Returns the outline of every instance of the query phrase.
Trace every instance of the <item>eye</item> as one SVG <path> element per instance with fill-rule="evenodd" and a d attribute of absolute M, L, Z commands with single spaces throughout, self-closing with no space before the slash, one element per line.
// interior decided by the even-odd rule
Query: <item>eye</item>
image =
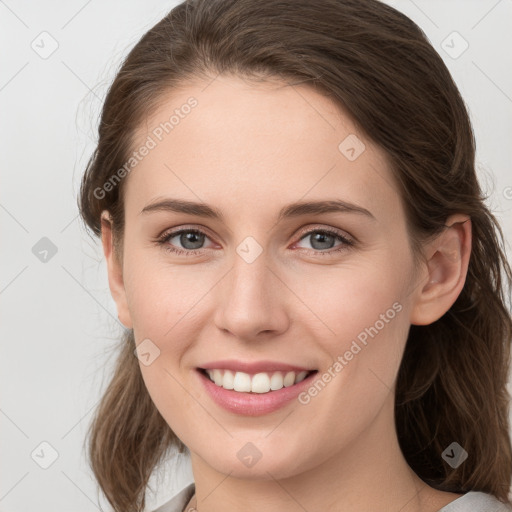
<path fill-rule="evenodd" d="M 158 238 L 158 243 L 164 246 L 165 250 L 173 253 L 189 255 L 196 255 L 202 252 L 204 242 L 208 237 L 203 231 L 196 229 L 182 229 L 164 233 L 162 236 Z M 179 247 L 180 244 L 182 248 Z"/>
<path fill-rule="evenodd" d="M 315 254 L 326 255 L 331 255 L 347 249 L 354 245 L 354 242 L 335 230 L 323 228 L 324 229 L 314 229 L 307 232 L 301 237 L 300 242 L 309 240 L 309 242 Z M 336 240 L 341 242 L 338 247 L 333 250 L 328 251 L 328 249 L 332 249 Z"/>
<path fill-rule="evenodd" d="M 348 238 L 336 230 L 324 228 L 320 229 L 316 228 L 303 233 L 299 241 L 296 245 L 301 249 L 305 249 L 311 252 L 315 255 L 327 256 L 347 250 L 354 245 L 354 241 Z M 166 232 L 157 239 L 157 243 L 162 246 L 166 251 L 180 255 L 191 256 L 203 254 L 205 247 L 203 247 L 205 240 L 209 238 L 206 233 L 199 229 L 185 228 L 178 229 Z M 298 244 L 309 239 L 312 249 L 301 247 Z M 338 246 L 334 245 L 336 241 L 342 242 Z"/>

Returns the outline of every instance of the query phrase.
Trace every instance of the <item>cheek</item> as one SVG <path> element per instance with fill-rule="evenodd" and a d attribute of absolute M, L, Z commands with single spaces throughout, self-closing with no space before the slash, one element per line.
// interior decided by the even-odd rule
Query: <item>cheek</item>
<path fill-rule="evenodd" d="M 127 268 L 130 279 L 125 284 L 133 325 L 134 334 L 137 344 L 152 342 L 148 345 L 150 353 L 158 355 L 147 365 L 140 363 L 141 373 L 147 389 L 156 407 L 177 433 L 182 433 L 177 412 L 190 408 L 191 399 L 183 388 L 185 381 L 181 366 L 183 356 L 192 340 L 197 339 L 197 316 L 200 312 L 200 299 L 211 286 L 206 280 L 197 279 L 191 270 L 186 271 L 184 267 L 173 268 L 163 266 L 154 260 L 147 258 L 130 272 L 127 262 Z"/>
<path fill-rule="evenodd" d="M 138 257 L 135 252 L 125 263 L 125 275 L 129 277 L 125 281 L 125 287 L 128 304 L 133 322 L 136 340 L 146 337 L 157 340 L 172 337 L 173 332 L 180 332 L 180 337 L 183 337 L 183 329 L 192 322 L 194 317 L 200 311 L 200 300 L 215 284 L 215 276 L 201 271 L 197 266 L 193 268 L 183 265 L 173 266 L 163 264 L 163 258 L 150 258 L 146 255 Z"/>
<path fill-rule="evenodd" d="M 311 310 L 309 317 L 314 319 L 313 313 L 317 314 L 318 322 L 324 325 L 326 334 L 330 333 L 333 339 L 344 339 L 348 336 L 352 337 L 378 322 L 378 327 L 382 329 L 381 315 L 384 315 L 383 321 L 388 324 L 387 320 L 395 320 L 398 307 L 392 305 L 398 302 L 403 306 L 405 283 L 403 279 L 403 272 L 398 272 L 391 266 L 373 263 L 367 265 L 358 263 L 349 267 L 339 268 L 326 271 L 319 270 L 316 275 L 305 278 L 295 287 L 297 294 Z M 378 270 L 386 267 L 385 271 Z"/>
<path fill-rule="evenodd" d="M 341 269 L 329 269 L 329 272 L 319 271 L 315 279 L 304 280 L 298 294 L 302 297 L 309 297 L 306 303 L 314 313 L 307 311 L 307 326 L 314 328 L 317 344 L 321 342 L 323 350 L 328 353 L 330 360 L 340 362 L 334 371 L 354 383 L 358 381 L 364 389 L 363 382 L 371 376 L 370 369 L 390 387 L 398 369 L 409 328 L 407 295 L 403 292 L 406 288 L 405 270 L 408 264 L 406 260 L 398 262 L 390 258 L 383 257 L 378 263 L 374 259 L 371 264 L 362 263 Z"/>
<path fill-rule="evenodd" d="M 407 303 L 402 292 L 405 283 L 398 272 L 390 264 L 386 273 L 377 270 L 379 265 L 337 270 L 337 279 L 333 278 L 334 273 L 324 279 L 320 274 L 313 287 L 309 279 L 301 291 L 311 298 L 308 304 L 318 315 L 322 322 L 309 312 L 305 328 L 311 328 L 317 348 L 328 356 L 323 358 L 327 365 L 312 384 L 300 398 L 300 403 L 304 405 L 302 412 L 312 431 L 321 430 L 339 446 L 349 443 L 371 423 L 389 397 L 399 368 L 409 328 Z M 311 447 L 313 452 L 327 450 L 320 440 Z M 328 417 L 323 413 L 330 410 Z"/>

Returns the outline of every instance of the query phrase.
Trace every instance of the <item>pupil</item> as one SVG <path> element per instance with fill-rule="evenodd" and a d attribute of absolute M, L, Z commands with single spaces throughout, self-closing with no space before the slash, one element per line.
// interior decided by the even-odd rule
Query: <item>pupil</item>
<path fill-rule="evenodd" d="M 317 233 L 313 235 L 312 236 L 312 241 L 311 245 L 316 249 L 321 249 L 332 248 L 332 245 L 328 243 L 333 241 L 334 237 L 331 235 L 323 233 Z M 319 241 L 320 245 L 315 247 L 315 245 Z M 327 242 L 327 245 L 323 245 L 321 244 L 326 244 Z"/>
<path fill-rule="evenodd" d="M 180 243 L 187 249 L 191 249 L 191 250 L 195 249 L 200 248 L 203 242 L 204 235 L 199 233 L 189 232 L 181 235 Z M 187 245 L 192 243 L 192 246 Z"/>

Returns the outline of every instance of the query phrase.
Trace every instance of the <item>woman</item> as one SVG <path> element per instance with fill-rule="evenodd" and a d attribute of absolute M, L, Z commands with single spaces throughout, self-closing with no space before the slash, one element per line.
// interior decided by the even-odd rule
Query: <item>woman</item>
<path fill-rule="evenodd" d="M 111 292 L 125 330 L 115 372 L 90 427 L 90 460 L 96 479 L 115 511 L 143 511 L 148 478 L 173 448 L 190 456 L 195 481 L 158 511 L 316 510 L 429 512 L 511 510 L 508 495 L 511 477 L 507 382 L 512 324 L 504 299 L 512 272 L 505 258 L 500 227 L 484 203 L 475 172 L 475 146 L 466 108 L 449 72 L 420 29 L 403 14 L 375 0 L 200 0 L 181 3 L 144 35 L 125 60 L 106 97 L 99 128 L 99 142 L 83 178 L 78 207 L 86 224 L 102 241 Z"/>

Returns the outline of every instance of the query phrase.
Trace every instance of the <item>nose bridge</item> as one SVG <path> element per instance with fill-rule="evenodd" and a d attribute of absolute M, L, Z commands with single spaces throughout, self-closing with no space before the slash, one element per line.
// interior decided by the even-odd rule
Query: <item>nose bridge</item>
<path fill-rule="evenodd" d="M 262 331 L 280 331 L 287 327 L 287 319 L 282 292 L 282 286 L 270 268 L 272 263 L 269 259 L 268 251 L 263 250 L 261 246 L 255 244 L 253 240 L 245 240 L 236 248 L 236 252 L 233 256 L 232 269 L 223 281 L 221 298 L 217 305 L 216 323 L 219 328 L 229 331 L 238 337 L 252 338 Z"/>
<path fill-rule="evenodd" d="M 228 292 L 228 301 L 232 310 L 231 314 L 237 314 L 241 317 L 251 317 L 266 310 L 269 306 L 269 288 L 272 287 L 271 279 L 272 275 L 268 267 L 269 263 L 267 253 L 263 252 L 253 259 L 246 259 L 244 255 L 240 256 L 239 247 L 236 254 L 233 259 L 233 268 L 229 279 Z"/>
<path fill-rule="evenodd" d="M 269 264 L 270 264 L 267 252 L 263 250 L 259 255 L 250 254 L 254 251 L 251 247 L 246 254 L 241 254 L 243 247 L 242 243 L 237 249 L 237 255 L 233 258 L 232 283 L 232 293 L 236 293 L 239 299 L 243 299 L 243 297 L 252 301 L 253 299 L 264 300 L 268 293 L 269 281 L 269 273 L 270 275 Z"/>

